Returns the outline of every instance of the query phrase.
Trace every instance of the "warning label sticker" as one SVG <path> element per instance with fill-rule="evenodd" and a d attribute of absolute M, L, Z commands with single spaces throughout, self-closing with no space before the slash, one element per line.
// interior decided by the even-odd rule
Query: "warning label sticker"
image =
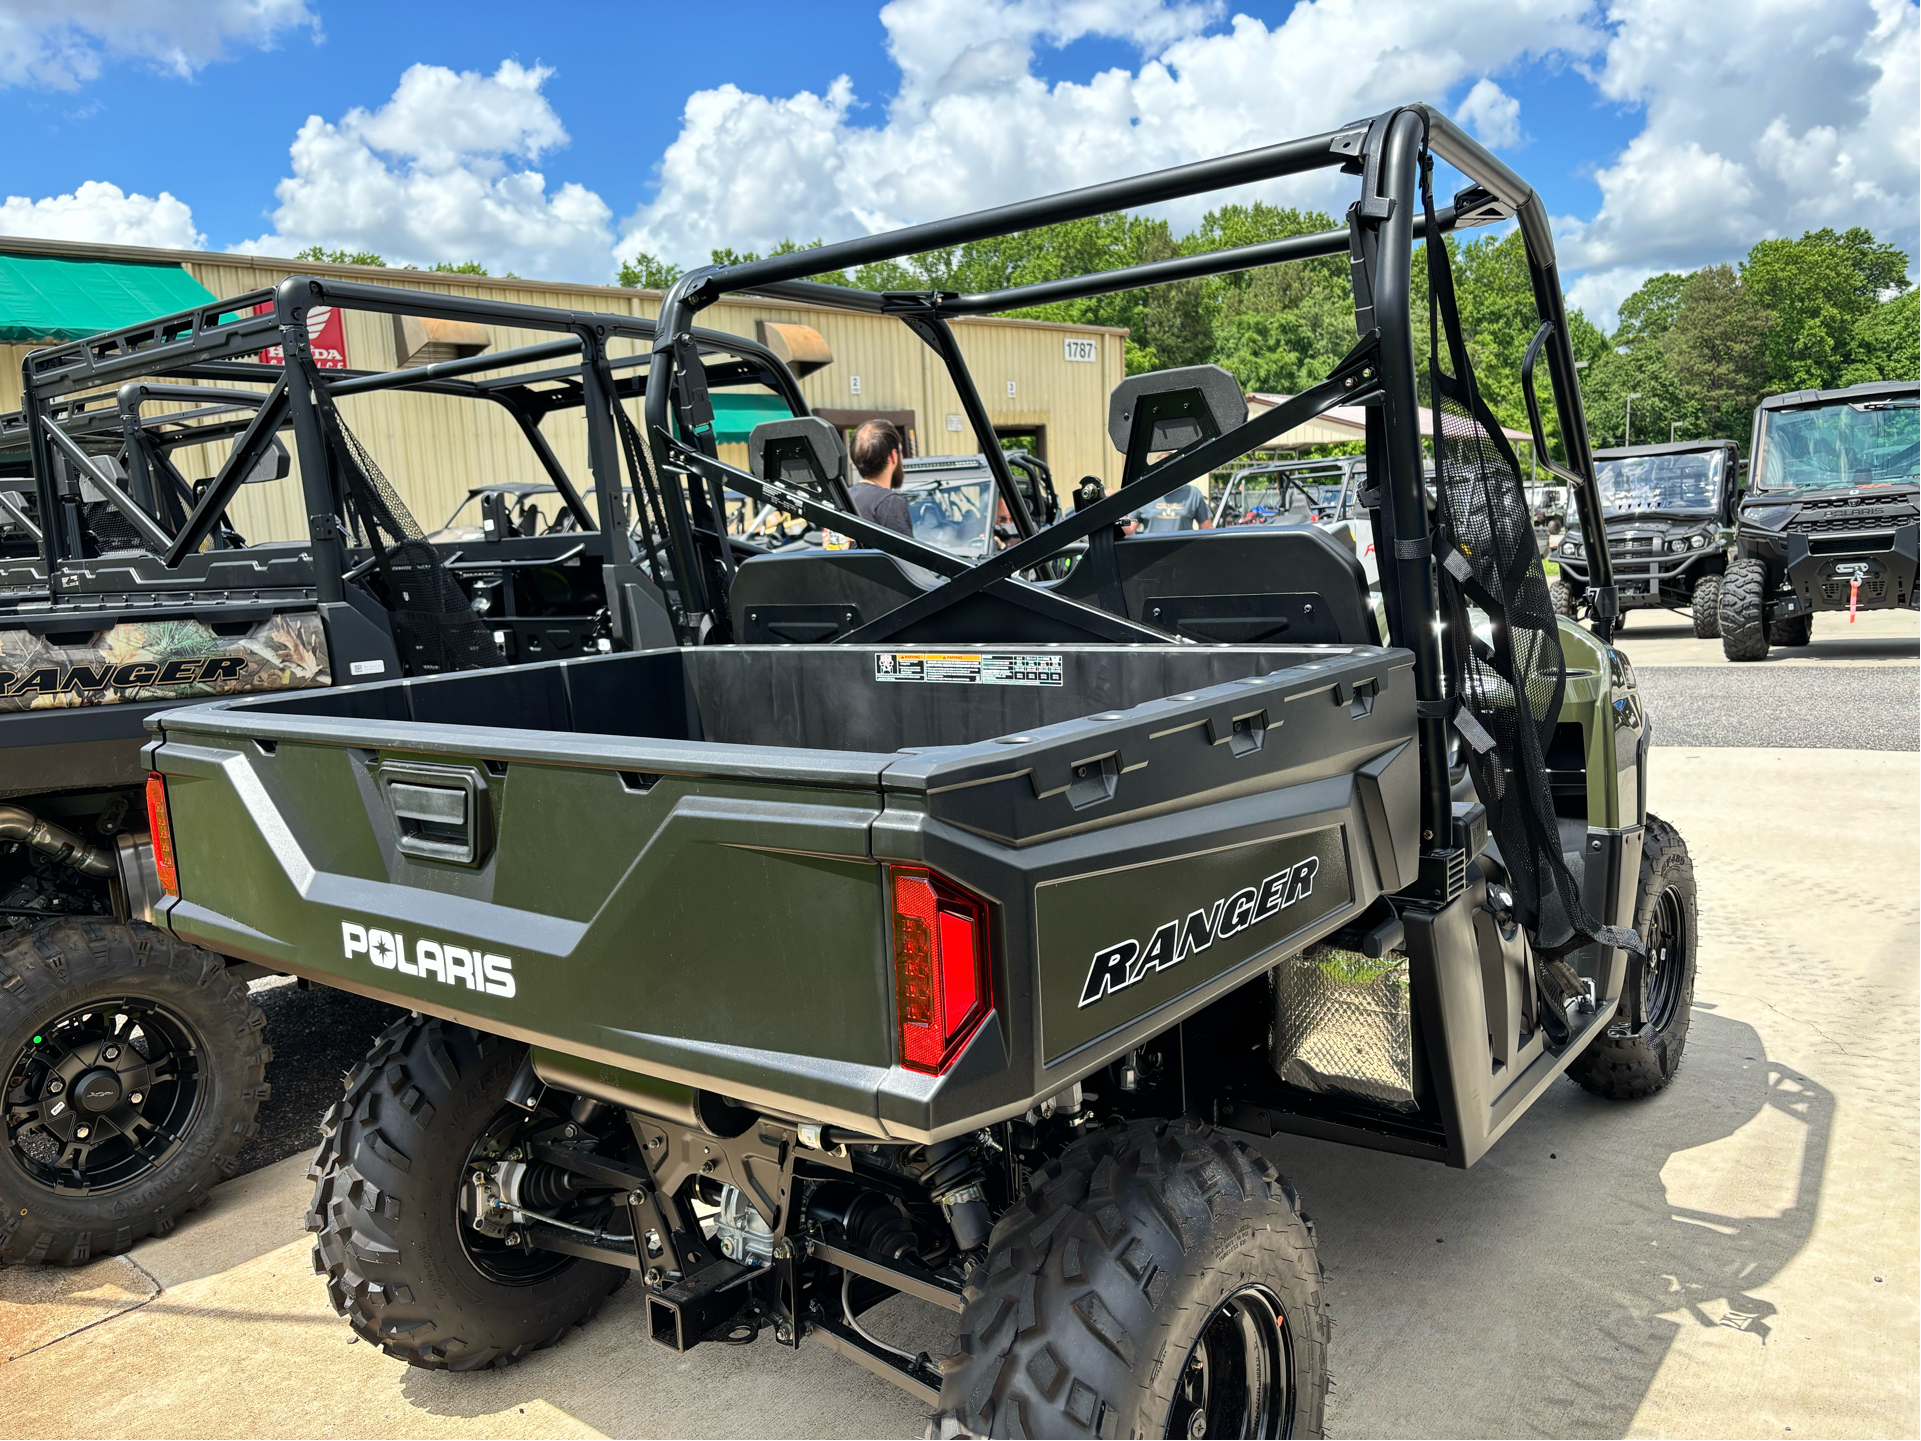
<path fill-rule="evenodd" d="M 978 685 L 1057 686 L 1063 685 L 1063 657 L 1054 654 L 900 653 L 879 652 L 875 656 L 875 680 L 885 682 L 948 683 Z"/>

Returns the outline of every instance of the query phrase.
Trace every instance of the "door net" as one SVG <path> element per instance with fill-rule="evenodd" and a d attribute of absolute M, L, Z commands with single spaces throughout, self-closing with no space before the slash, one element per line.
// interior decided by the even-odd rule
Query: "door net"
<path fill-rule="evenodd" d="M 423 674 L 497 666 L 504 662 L 491 630 L 473 611 L 468 593 L 431 544 L 374 459 L 329 403 L 318 406 L 323 426 L 345 482 L 348 514 L 358 542 L 373 550 L 397 641 L 410 673 Z"/>
<path fill-rule="evenodd" d="M 1480 395 L 1462 334 L 1446 243 L 1431 238 L 1426 244 L 1429 283 L 1431 396 L 1436 467 L 1436 545 L 1449 693 L 1457 701 L 1456 723 L 1468 745 L 1469 767 L 1508 875 L 1518 914 L 1538 954 L 1557 957 L 1592 940 L 1640 951 L 1633 932 L 1599 923 L 1585 911 L 1578 882 L 1563 856 L 1545 761 L 1567 686 L 1563 650 L 1515 454 Z M 1430 158 L 1423 156 L 1422 177 L 1428 236 L 1436 237 Z M 1442 369 L 1441 336 L 1445 335 L 1448 369 Z"/>

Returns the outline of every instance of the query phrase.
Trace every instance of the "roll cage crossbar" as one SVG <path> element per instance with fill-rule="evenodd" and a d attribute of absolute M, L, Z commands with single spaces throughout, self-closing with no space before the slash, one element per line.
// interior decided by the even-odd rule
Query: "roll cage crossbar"
<path fill-rule="evenodd" d="M 609 600 L 627 585 L 655 586 L 639 562 L 662 574 L 666 554 L 641 557 L 629 535 L 630 503 L 663 508 L 630 446 L 631 490 L 623 478 L 620 401 L 644 397 L 655 369 L 654 320 L 613 313 L 522 305 L 399 287 L 293 276 L 278 285 L 29 355 L 23 364 L 23 405 L 17 423 L 0 423 L 0 449 L 11 436 L 26 446 L 40 523 L 36 528 L 51 584 L 57 566 L 83 555 L 72 472 L 105 478 L 87 456 L 125 451 L 129 459 L 129 491 L 105 482 L 109 496 L 172 569 L 210 538 L 221 544 L 220 518 L 284 430 L 293 432 L 310 531 L 319 601 L 339 602 L 348 570 L 343 481 L 319 411 L 349 397 L 394 389 L 495 402 L 509 411 L 597 557 L 611 567 Z M 316 366 L 306 330 L 306 314 L 317 306 L 489 324 L 552 334 L 554 338 L 499 352 L 390 371 L 327 371 Z M 701 329 L 690 333 L 691 376 L 704 398 L 711 386 L 762 385 L 798 416 L 808 412 L 791 371 L 764 346 L 743 337 Z M 587 452 L 602 528 L 538 427 L 550 412 L 577 408 L 586 420 Z M 165 458 L 168 449 L 229 438 L 234 444 L 219 472 L 195 495 Z M 152 401 L 212 401 L 191 411 L 149 415 L 141 407 Z M 252 354 L 280 346 L 285 366 L 257 363 Z M 635 343 L 637 354 L 613 356 L 608 347 L 620 339 Z M 629 642 L 619 606 L 612 606 L 616 637 Z M 514 367 L 570 359 L 572 363 L 529 372 Z M 84 407 L 110 393 L 114 406 Z"/>
<path fill-rule="evenodd" d="M 1540 329 L 1528 356 L 1530 411 L 1540 438 L 1532 371 L 1544 356 L 1565 458 L 1551 467 L 1571 484 L 1579 513 L 1598 534 L 1599 513 L 1593 466 L 1546 207 L 1529 185 L 1434 107 L 1413 105 L 1304 139 L 746 264 L 696 269 L 678 280 L 664 298 L 655 345 L 658 368 L 684 369 L 692 360 L 693 317 L 725 295 L 747 293 L 901 318 L 942 358 L 991 465 L 999 450 L 946 320 L 951 316 L 989 313 L 1237 271 L 1261 265 L 1345 254 L 1349 260 L 1358 342 L 1327 379 L 1245 423 L 1146 465 L 1147 407 L 1138 407 L 1122 485 L 1114 492 L 973 566 L 785 486 L 747 474 L 718 460 L 706 392 L 696 383 L 649 389 L 646 432 L 657 470 L 714 489 L 727 485 L 944 577 L 943 582 L 842 637 L 849 642 L 884 641 L 985 590 L 1113 639 L 1174 640 L 1150 626 L 1068 600 L 1020 578 L 1076 542 L 1339 403 L 1365 406 L 1368 483 L 1362 497 L 1371 512 L 1391 641 L 1413 652 L 1421 732 L 1423 826 L 1432 836 L 1450 814 L 1446 697 L 1418 416 L 1421 390 L 1409 301 L 1413 242 L 1428 239 L 1421 196 L 1422 167 L 1438 157 L 1471 182 L 1433 220 L 1437 233 L 1514 218 L 1522 232 Z M 861 291 L 806 279 L 812 275 L 1324 168 L 1359 176 L 1359 192 L 1338 230 L 981 294 Z M 726 637 L 725 591 L 732 565 L 718 553 L 682 574 L 683 636 Z M 1618 607 L 1610 565 L 1601 553 L 1592 585 L 1598 633 L 1610 638 Z M 992 467 L 1011 514 L 1021 515 L 1005 460 Z"/>

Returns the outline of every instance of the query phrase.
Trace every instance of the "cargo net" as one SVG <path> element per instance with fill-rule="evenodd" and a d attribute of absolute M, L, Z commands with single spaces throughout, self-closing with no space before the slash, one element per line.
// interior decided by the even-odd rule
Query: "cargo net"
<path fill-rule="evenodd" d="M 469 595 L 445 564 L 368 451 L 345 425 L 331 403 L 317 407 L 346 484 L 349 519 L 357 542 L 371 548 L 384 585 L 395 636 L 411 673 L 420 674 L 490 667 L 504 663 L 492 631 L 473 611 Z"/>
<path fill-rule="evenodd" d="M 1545 759 L 1565 696 L 1566 674 L 1558 627 L 1514 451 L 1480 397 L 1460 326 L 1446 245 L 1431 239 L 1426 245 L 1429 278 L 1431 391 L 1436 472 L 1436 549 L 1444 628 L 1444 652 L 1455 723 L 1468 747 L 1468 763 L 1522 921 L 1538 954 L 1555 958 L 1592 940 L 1640 951 L 1633 932 L 1602 924 L 1585 912 L 1578 882 L 1562 854 Z M 1428 161 L 1423 160 L 1423 193 L 1429 237 L 1437 236 Z M 1451 372 L 1441 367 L 1443 333 Z"/>
<path fill-rule="evenodd" d="M 148 550 L 147 541 L 114 505 L 107 501 L 86 502 L 79 507 L 81 529 L 98 554 L 104 555 Z"/>

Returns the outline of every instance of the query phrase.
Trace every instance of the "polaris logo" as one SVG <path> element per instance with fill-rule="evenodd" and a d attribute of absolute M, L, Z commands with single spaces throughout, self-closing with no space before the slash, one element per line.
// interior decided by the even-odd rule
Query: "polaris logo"
<path fill-rule="evenodd" d="M 1209 908 L 1191 911 L 1184 920 L 1170 920 L 1159 926 L 1145 944 L 1131 938 L 1095 953 L 1078 1004 L 1083 1007 L 1139 981 L 1151 970 L 1162 971 L 1209 947 L 1266 920 L 1310 894 L 1320 863 L 1316 856 L 1310 856 L 1214 903 Z"/>
<path fill-rule="evenodd" d="M 430 977 L 448 986 L 463 982 L 468 989 L 508 999 L 517 993 L 511 958 L 450 942 L 417 937 L 410 952 L 403 933 L 342 921 L 344 958 L 366 957 L 374 967 L 410 976 Z"/>

